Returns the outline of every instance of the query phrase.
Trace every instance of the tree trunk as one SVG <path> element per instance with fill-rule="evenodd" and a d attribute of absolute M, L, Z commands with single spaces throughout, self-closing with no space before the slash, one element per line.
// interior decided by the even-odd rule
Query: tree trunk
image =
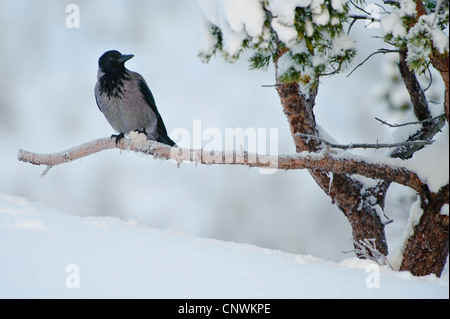
<path fill-rule="evenodd" d="M 445 265 L 447 257 L 449 253 L 449 216 L 440 214 L 441 209 L 444 204 L 449 202 L 449 186 L 447 185 L 436 195 L 425 196 L 421 197 L 421 206 L 423 213 L 418 223 L 414 228 L 414 233 L 407 241 L 400 270 L 409 271 L 416 276 L 421 276 L 428 275 L 432 273 L 438 276 L 440 276 Z"/>

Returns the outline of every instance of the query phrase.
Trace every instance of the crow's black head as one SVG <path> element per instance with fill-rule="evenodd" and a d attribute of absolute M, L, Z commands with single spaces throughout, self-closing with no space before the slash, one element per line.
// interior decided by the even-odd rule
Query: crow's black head
<path fill-rule="evenodd" d="M 119 52 L 115 50 L 111 50 L 104 53 L 100 58 L 98 64 L 99 62 L 99 68 L 104 72 L 112 72 L 125 69 L 124 68 L 124 63 L 133 57 L 135 55 L 124 55 Z"/>

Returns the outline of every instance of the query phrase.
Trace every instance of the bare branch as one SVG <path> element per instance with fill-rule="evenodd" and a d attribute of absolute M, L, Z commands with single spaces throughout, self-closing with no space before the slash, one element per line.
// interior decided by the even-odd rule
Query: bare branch
<path fill-rule="evenodd" d="M 390 14 L 391 12 L 385 9 L 384 6 L 383 6 L 379 4 L 375 3 L 375 5 L 383 9 L 384 12 L 382 13 Z"/>
<path fill-rule="evenodd" d="M 351 0 L 350 1 L 350 3 L 355 7 L 361 11 L 369 15 L 371 14 L 362 8 L 358 6 Z"/>
<path fill-rule="evenodd" d="M 372 16 L 368 13 L 368 15 L 356 15 L 352 14 L 348 17 L 354 20 L 351 22 L 347 31 L 347 33 L 350 33 L 351 29 L 356 21 L 359 20 L 368 20 L 372 22 L 370 23 L 376 22 L 380 22 L 380 19 L 376 18 Z M 367 28 L 367 25 L 366 26 Z"/>
<path fill-rule="evenodd" d="M 305 137 L 305 138 L 318 140 L 331 147 L 346 150 L 359 148 L 368 149 L 392 148 L 415 145 L 413 146 L 419 145 L 421 146 L 434 143 L 432 141 L 418 141 L 420 140 L 412 141 L 406 141 L 398 143 L 378 143 L 374 144 L 362 143 L 342 144 L 338 144 L 330 142 L 320 137 L 301 133 L 296 133 L 297 136 Z"/>
<path fill-rule="evenodd" d="M 374 17 L 369 14 L 367 15 L 360 15 L 350 14 L 349 17 L 350 18 L 357 20 L 369 20 L 375 22 L 380 22 L 380 19 Z"/>
<path fill-rule="evenodd" d="M 251 167 L 282 169 L 286 170 L 303 169 L 310 169 L 327 172 L 333 172 L 341 174 L 356 174 L 375 179 L 381 179 L 405 185 L 417 191 L 421 191 L 425 186 L 417 175 L 402 166 L 402 161 L 390 159 L 388 164 L 371 162 L 368 158 L 354 156 L 350 157 L 325 154 L 304 152 L 292 155 L 282 155 L 278 156 L 268 155 L 262 155 L 244 152 L 213 152 L 200 149 L 184 149 L 170 146 L 153 141 L 140 141 L 136 142 L 127 138 L 122 140 L 116 145 L 115 140 L 108 138 L 101 138 L 58 153 L 46 154 L 34 153 L 19 149 L 18 156 L 19 161 L 50 167 L 76 160 L 104 150 L 116 148 L 151 155 L 156 158 L 173 160 L 178 163 L 189 162 L 204 164 L 224 164 L 243 165 Z"/>
<path fill-rule="evenodd" d="M 436 120 L 443 119 L 445 118 L 445 114 L 444 113 L 435 117 L 426 119 L 421 121 L 416 121 L 398 124 L 394 123 L 395 124 L 391 124 L 387 122 L 376 117 L 374 118 L 378 121 L 385 125 L 392 127 L 400 127 L 410 125 L 414 125 L 421 124 L 429 122 L 432 122 Z"/>
<path fill-rule="evenodd" d="M 363 61 L 354 68 L 347 76 L 348 77 L 358 68 L 364 64 L 366 62 L 373 56 L 377 54 L 395 53 L 399 52 L 399 50 L 394 50 L 381 48 L 377 51 L 372 53 Z"/>
<path fill-rule="evenodd" d="M 432 74 L 430 68 L 431 67 L 427 67 L 427 70 L 429 74 L 430 80 L 429 78 L 429 82 L 426 88 L 423 89 L 424 92 L 429 91 L 427 90 L 431 87 L 433 80 Z M 426 76 L 425 74 L 425 78 L 427 78 Z"/>

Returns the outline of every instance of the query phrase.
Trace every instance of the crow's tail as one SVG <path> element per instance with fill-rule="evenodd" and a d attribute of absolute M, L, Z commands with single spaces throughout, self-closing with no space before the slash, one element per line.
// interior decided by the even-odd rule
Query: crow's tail
<path fill-rule="evenodd" d="M 175 142 L 174 142 L 165 134 L 160 134 L 157 141 L 161 143 L 163 143 L 172 147 L 175 146 L 177 146 Z"/>

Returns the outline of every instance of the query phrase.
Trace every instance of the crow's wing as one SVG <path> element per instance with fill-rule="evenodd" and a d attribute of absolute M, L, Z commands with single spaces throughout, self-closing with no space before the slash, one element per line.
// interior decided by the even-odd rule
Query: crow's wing
<path fill-rule="evenodd" d="M 158 141 L 172 146 L 176 144 L 168 137 L 166 128 L 161 116 L 157 108 L 155 100 L 146 82 L 142 76 L 138 73 L 129 71 L 132 77 L 137 83 L 145 101 L 155 114 L 157 118 L 157 129 L 159 136 Z"/>

